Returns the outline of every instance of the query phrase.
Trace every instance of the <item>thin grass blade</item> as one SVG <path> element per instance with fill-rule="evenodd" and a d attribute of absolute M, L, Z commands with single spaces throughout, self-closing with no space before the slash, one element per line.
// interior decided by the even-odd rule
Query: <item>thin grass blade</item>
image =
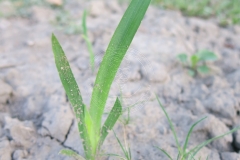
<path fill-rule="evenodd" d="M 181 156 L 181 152 L 179 150 L 178 153 L 177 160 L 180 160 L 182 155 Z"/>
<path fill-rule="evenodd" d="M 173 160 L 173 158 L 164 150 L 156 146 L 155 147 L 160 150 L 171 160 Z"/>
<path fill-rule="evenodd" d="M 165 109 L 162 105 L 158 97 L 156 96 L 158 102 L 165 115 L 166 116 L 169 123 L 174 136 L 174 138 L 176 142 L 177 147 L 180 153 L 182 152 L 181 149 L 179 142 L 177 137 L 176 132 L 173 125 L 171 120 L 168 115 L 168 114 Z"/>
<path fill-rule="evenodd" d="M 86 160 L 84 158 L 72 150 L 66 149 L 62 149 L 59 153 L 63 155 L 75 158 L 77 160 Z"/>
<path fill-rule="evenodd" d="M 82 23 L 83 33 L 85 35 L 87 35 L 87 31 L 86 20 L 87 14 L 86 10 L 84 10 L 82 19 Z"/>
<path fill-rule="evenodd" d="M 131 152 L 130 147 L 128 148 L 129 158 L 131 160 L 132 159 L 132 155 Z"/>
<path fill-rule="evenodd" d="M 131 43 L 136 32 L 139 27 L 142 20 L 149 5 L 151 0 L 132 0 L 129 6 L 123 16 L 109 44 L 100 66 L 96 79 L 93 90 L 90 108 L 90 114 L 94 122 L 96 130 L 96 134 L 99 135 L 100 130 L 101 126 L 101 120 L 104 109 L 109 92 L 112 83 L 114 78 L 123 58 L 127 51 Z"/>
<path fill-rule="evenodd" d="M 94 62 L 95 58 L 93 51 L 92 43 L 90 41 L 88 37 L 87 28 L 86 21 L 87 13 L 85 9 L 83 15 L 82 20 L 83 35 L 82 36 L 87 44 L 87 46 L 90 58 L 90 63 L 92 71 L 94 72 L 95 64 Z"/>
<path fill-rule="evenodd" d="M 191 127 L 187 135 L 183 148 L 183 156 L 186 152 L 186 150 L 190 136 L 195 126 L 199 123 L 207 118 L 208 117 L 205 117 L 201 119 L 194 123 Z"/>
<path fill-rule="evenodd" d="M 200 150 L 205 146 L 212 142 L 213 141 L 221 138 L 236 131 L 240 129 L 240 127 L 236 127 L 238 128 L 235 128 L 228 132 L 224 134 L 217 136 L 206 141 L 197 146 L 188 152 L 187 155 L 191 154 L 191 158 L 195 158 L 194 157 L 199 151 Z"/>
<path fill-rule="evenodd" d="M 117 136 L 114 130 L 113 131 L 114 135 L 118 142 L 126 158 L 127 156 L 128 158 L 128 153 L 127 152 L 123 146 L 121 142 Z"/>
<path fill-rule="evenodd" d="M 78 128 L 80 133 L 80 137 L 84 140 L 83 143 L 86 159 L 91 158 L 91 146 L 85 124 L 84 115 L 85 117 L 85 109 L 81 95 L 80 91 L 73 74 L 70 67 L 69 63 L 62 48 L 54 34 L 52 36 L 52 47 L 54 55 L 55 61 L 56 66 L 63 86 L 68 97 L 74 110 L 76 118 L 78 122 Z"/>
<path fill-rule="evenodd" d="M 108 131 L 112 130 L 113 127 L 118 119 L 122 113 L 122 106 L 118 98 L 117 98 L 113 107 L 104 124 L 102 127 L 101 131 L 100 144 L 101 146 L 104 141 L 107 135 L 108 135 Z"/>

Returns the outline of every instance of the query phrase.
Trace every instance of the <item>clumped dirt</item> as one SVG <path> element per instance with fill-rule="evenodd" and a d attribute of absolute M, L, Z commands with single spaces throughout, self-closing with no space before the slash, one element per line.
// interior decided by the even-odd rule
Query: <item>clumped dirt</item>
<path fill-rule="evenodd" d="M 239 125 L 240 101 L 240 26 L 221 28 L 212 20 L 184 17 L 178 12 L 164 10 L 151 6 L 146 15 L 123 62 L 112 87 L 107 105 L 106 112 L 110 109 L 116 97 L 122 93 L 124 108 L 136 103 L 130 113 L 130 123 L 125 126 L 119 121 L 115 127 L 116 134 L 123 140 L 125 132 L 125 139 L 130 145 L 133 159 L 152 160 L 167 160 L 167 157 L 153 146 L 159 146 L 169 152 L 173 157 L 177 155 L 177 148 L 167 121 L 155 98 L 155 92 L 165 107 L 176 127 L 180 143 L 183 143 L 188 130 L 193 123 L 204 116 L 209 117 L 196 127 L 189 142 L 189 149 L 208 139 L 226 132 Z M 85 104 L 89 105 L 92 88 L 99 65 L 112 35 L 118 23 L 126 8 L 126 4 L 119 5 L 116 1 L 96 1 L 88 2 L 81 0 L 66 2 L 65 7 L 74 17 L 78 17 L 80 21 L 84 8 L 89 8 L 89 13 L 87 23 L 90 37 L 96 57 L 96 72 L 92 73 L 89 64 L 89 56 L 86 45 L 80 34 L 68 35 L 63 31 L 59 31 L 52 23 L 57 13 L 54 9 L 42 6 L 31 6 L 31 17 L 27 18 L 13 17 L 0 19 L 0 160 L 57 160 L 72 159 L 58 154 L 61 149 L 66 148 L 72 149 L 83 155 L 83 152 L 73 112 L 60 82 L 52 54 L 50 38 L 52 31 L 58 37 L 65 51 L 81 90 Z M 212 143 L 201 150 L 197 156 L 205 160 L 208 155 L 210 160 L 240 160 L 238 152 L 240 148 L 240 130 Z M 186 53 L 190 55 L 201 49 L 207 49 L 213 51 L 218 57 L 218 61 L 214 63 L 208 63 L 212 70 L 208 75 L 199 75 L 194 78 L 189 76 L 175 57 L 180 53 Z M 122 154 L 120 148 L 111 131 L 103 147 L 103 152 Z M 126 120 L 127 111 L 120 120 Z M 102 157 L 102 159 L 116 159 L 112 158 Z"/>

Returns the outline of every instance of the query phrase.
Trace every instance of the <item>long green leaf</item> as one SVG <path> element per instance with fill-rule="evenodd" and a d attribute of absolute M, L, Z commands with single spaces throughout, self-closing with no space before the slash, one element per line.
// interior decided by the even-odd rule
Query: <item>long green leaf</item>
<path fill-rule="evenodd" d="M 55 59 L 55 63 L 61 80 L 62 84 L 74 110 L 76 118 L 78 122 L 78 127 L 80 134 L 80 135 L 83 140 L 83 144 L 85 152 L 86 158 L 90 159 L 92 155 L 91 153 L 92 151 L 90 142 L 85 124 L 85 120 L 84 118 L 86 110 L 85 109 L 81 95 L 80 91 L 73 74 L 70 67 L 69 63 L 62 48 L 54 34 L 52 34 L 52 47 Z"/>
<path fill-rule="evenodd" d="M 66 149 L 62 149 L 59 153 L 63 155 L 73 157 L 77 160 L 86 160 L 84 158 L 72 150 Z"/>
<path fill-rule="evenodd" d="M 112 130 L 112 129 L 119 117 L 122 113 L 122 107 L 120 102 L 118 98 L 117 98 L 114 105 L 103 126 L 102 125 L 101 134 L 100 141 L 100 145 L 102 145 L 102 143 L 103 143 L 105 139 L 108 134 L 108 131 Z"/>
<path fill-rule="evenodd" d="M 109 44 L 99 69 L 94 86 L 92 96 L 90 108 L 90 114 L 92 118 L 95 125 L 96 130 L 96 134 L 99 135 L 100 131 L 101 124 L 101 120 L 104 109 L 109 92 L 112 83 L 121 62 L 129 47 L 137 30 L 138 29 L 147 9 L 149 5 L 151 0 L 132 0 L 130 4 L 122 18 Z"/>

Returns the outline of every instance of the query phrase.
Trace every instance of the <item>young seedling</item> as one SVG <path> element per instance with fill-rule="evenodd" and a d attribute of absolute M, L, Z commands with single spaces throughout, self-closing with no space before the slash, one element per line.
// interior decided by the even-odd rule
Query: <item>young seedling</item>
<path fill-rule="evenodd" d="M 201 50 L 190 57 L 190 59 L 188 59 L 188 57 L 185 53 L 181 54 L 180 53 L 177 57 L 180 61 L 188 70 L 188 74 L 191 76 L 195 76 L 199 73 L 203 73 L 204 74 L 209 73 L 210 69 L 207 65 L 206 62 L 211 61 L 215 61 L 217 60 L 217 56 L 212 52 L 207 50 Z"/>
<path fill-rule="evenodd" d="M 159 104 L 159 105 L 163 111 L 169 123 L 178 149 L 178 153 L 177 160 L 195 160 L 195 157 L 198 152 L 205 146 L 212 142 L 213 141 L 221 138 L 238 130 L 240 127 L 235 128 L 224 134 L 217 136 L 206 141 L 200 144 L 189 151 L 187 151 L 187 147 L 189 139 L 193 130 L 196 125 L 208 117 L 205 117 L 199 120 L 192 125 L 188 133 L 183 146 L 181 146 L 178 140 L 178 138 L 175 129 L 171 120 L 168 114 L 165 109 L 162 105 L 158 97 L 156 95 L 157 100 Z M 170 160 L 173 160 L 173 158 L 163 149 L 156 146 L 154 146 L 163 152 Z M 207 158 L 208 160 L 208 157 Z"/>
<path fill-rule="evenodd" d="M 94 62 L 95 58 L 94 56 L 92 44 L 89 39 L 88 35 L 87 31 L 88 33 L 87 28 L 86 21 L 87 13 L 85 9 L 83 14 L 82 21 L 82 28 L 83 32 L 82 36 L 87 44 L 87 46 L 90 58 L 90 65 L 93 73 L 94 71 L 95 66 Z"/>
<path fill-rule="evenodd" d="M 122 112 L 122 107 L 120 102 L 117 98 L 115 103 L 103 126 L 102 124 L 102 117 L 105 106 L 108 96 L 110 88 L 120 64 L 130 45 L 136 32 L 139 27 L 149 5 L 151 0 L 132 0 L 129 6 L 123 16 L 109 44 L 99 69 L 94 85 L 89 109 L 83 102 L 81 94 L 75 79 L 72 72 L 68 61 L 63 50 L 56 37 L 52 34 L 52 45 L 56 66 L 62 83 L 74 111 L 78 124 L 78 128 L 82 142 L 85 154 L 85 159 L 90 160 L 95 160 L 102 145 L 108 133 L 113 127 Z M 60 152 L 70 156 L 76 155 L 73 152 L 69 152 L 69 150 L 64 150 Z"/>

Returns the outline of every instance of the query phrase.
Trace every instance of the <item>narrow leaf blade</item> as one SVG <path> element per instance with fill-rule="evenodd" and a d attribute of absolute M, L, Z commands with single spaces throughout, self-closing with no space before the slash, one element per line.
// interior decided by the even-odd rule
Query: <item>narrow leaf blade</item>
<path fill-rule="evenodd" d="M 161 151 L 171 160 L 173 160 L 173 158 L 164 150 L 156 146 L 155 147 Z"/>
<path fill-rule="evenodd" d="M 187 147 L 190 136 L 195 126 L 199 123 L 207 118 L 208 117 L 205 117 L 201 119 L 194 123 L 191 127 L 187 135 L 184 145 L 183 150 L 183 154 L 187 153 L 186 152 Z"/>
<path fill-rule="evenodd" d="M 76 81 L 72 72 L 68 61 L 62 48 L 55 35 L 52 35 L 52 47 L 54 55 L 55 61 L 56 66 L 63 86 L 71 104 L 74 110 L 76 118 L 78 122 L 78 127 L 80 134 L 81 138 L 84 140 L 83 143 L 85 154 L 87 158 L 91 157 L 91 148 L 89 139 L 86 127 L 85 126 L 85 122 L 84 118 L 85 114 L 85 110 L 83 102 L 78 85 L 77 85 Z"/>
<path fill-rule="evenodd" d="M 176 144 L 179 151 L 181 154 L 181 149 L 180 144 L 177 137 L 175 129 L 170 118 L 169 117 L 169 116 L 165 109 L 162 105 L 158 97 L 156 95 L 157 100 L 159 104 L 159 105 L 163 111 L 170 125 L 170 127 L 173 133 Z"/>
<path fill-rule="evenodd" d="M 86 10 L 84 10 L 82 19 L 82 23 L 83 33 L 85 35 L 87 35 L 87 31 L 86 20 L 87 13 Z"/>
<path fill-rule="evenodd" d="M 111 130 L 122 113 L 122 106 L 118 98 L 117 98 L 114 105 L 103 126 L 102 125 L 101 133 L 100 142 L 100 146 L 104 141 L 105 139 L 108 134 L 108 131 Z"/>
<path fill-rule="evenodd" d="M 87 35 L 82 35 L 83 38 L 87 44 L 87 46 L 89 54 L 90 60 L 90 64 L 92 71 L 93 72 L 94 72 L 95 64 L 95 55 L 94 55 L 92 43 L 90 41 Z"/>
<path fill-rule="evenodd" d="M 240 129 L 240 127 L 236 127 L 238 128 L 235 128 L 224 134 L 217 136 L 206 141 L 197 146 L 191 150 L 187 153 L 188 155 L 191 154 L 191 158 L 195 158 L 194 157 L 199 151 L 200 150 L 205 146 L 212 142 L 213 141 L 221 138 L 236 131 Z"/>
<path fill-rule="evenodd" d="M 128 152 L 127 151 L 123 146 L 120 140 L 117 136 L 115 132 L 116 131 L 113 131 L 114 135 L 118 142 L 126 158 L 128 157 Z"/>
<path fill-rule="evenodd" d="M 109 44 L 106 52 L 104 56 L 97 75 L 93 90 L 90 108 L 90 114 L 93 119 L 93 121 L 96 125 L 96 134 L 100 133 L 101 120 L 104 109 L 109 92 L 112 83 L 114 78 L 123 58 L 127 51 L 131 43 L 136 32 L 139 27 L 142 20 L 149 5 L 151 0 L 132 0 L 129 6 L 123 16 Z"/>
<path fill-rule="evenodd" d="M 94 72 L 95 64 L 94 65 L 95 56 L 94 56 L 92 43 L 90 41 L 88 37 L 87 30 L 87 23 L 86 25 L 87 21 L 86 23 L 87 13 L 85 9 L 83 15 L 82 20 L 83 35 L 82 36 L 87 44 L 87 46 L 90 58 L 90 63 L 92 71 Z"/>

